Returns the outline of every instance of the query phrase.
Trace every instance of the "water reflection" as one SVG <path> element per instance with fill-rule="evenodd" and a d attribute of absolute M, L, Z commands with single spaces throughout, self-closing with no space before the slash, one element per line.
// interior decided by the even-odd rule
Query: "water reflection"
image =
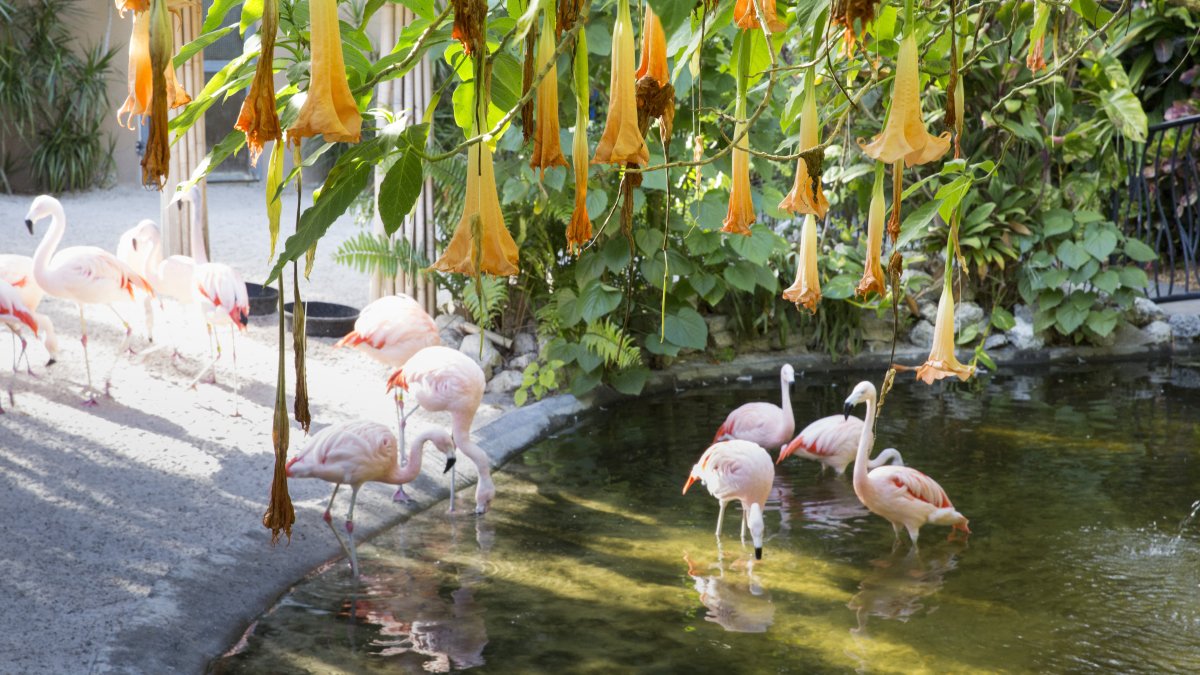
<path fill-rule="evenodd" d="M 847 605 L 856 615 L 858 625 L 850 630 L 852 634 L 865 633 L 869 617 L 905 622 L 927 608 L 925 600 L 938 592 L 944 586 L 946 574 L 957 566 L 957 557 L 966 546 L 964 542 L 949 541 L 941 544 L 916 550 L 907 546 L 893 551 L 890 557 L 872 561 L 873 570 L 859 583 L 859 592 L 852 597 Z M 936 611 L 937 605 L 928 607 L 927 614 Z"/>
<path fill-rule="evenodd" d="M 700 601 L 707 610 L 705 621 L 718 624 L 728 632 L 745 633 L 764 633 L 774 622 L 775 607 L 768 592 L 753 572 L 754 562 L 752 556 L 740 556 L 726 566 L 719 553 L 717 562 L 707 565 L 698 564 L 686 552 L 683 557 L 687 565 L 687 573 L 692 579 Z"/>

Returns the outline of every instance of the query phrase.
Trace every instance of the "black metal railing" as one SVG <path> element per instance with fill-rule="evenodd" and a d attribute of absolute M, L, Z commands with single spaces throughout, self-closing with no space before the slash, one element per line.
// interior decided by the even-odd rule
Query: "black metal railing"
<path fill-rule="evenodd" d="M 1128 191 L 1124 199 L 1118 198 L 1114 208 L 1118 223 L 1124 224 L 1126 234 L 1140 239 L 1158 254 L 1157 260 L 1148 265 L 1149 285 L 1146 290 L 1148 296 L 1159 302 L 1200 298 L 1200 157 L 1200 114 L 1150 126 L 1146 143 L 1127 145 Z"/>

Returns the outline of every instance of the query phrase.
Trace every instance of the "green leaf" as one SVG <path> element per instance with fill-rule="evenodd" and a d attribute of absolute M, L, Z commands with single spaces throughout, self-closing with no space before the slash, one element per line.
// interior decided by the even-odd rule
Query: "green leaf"
<path fill-rule="evenodd" d="M 1075 332 L 1083 323 L 1089 314 L 1089 310 L 1085 308 L 1081 309 L 1072 303 L 1068 302 L 1059 305 L 1056 309 L 1054 315 L 1056 328 L 1062 335 L 1069 335 Z"/>
<path fill-rule="evenodd" d="M 575 396 L 582 396 L 596 388 L 601 383 L 602 370 L 597 369 L 590 372 L 582 371 L 576 374 L 571 383 L 570 388 L 571 394 Z"/>
<path fill-rule="evenodd" d="M 1053 209 L 1044 213 L 1042 217 L 1042 233 L 1044 238 L 1055 236 L 1070 231 L 1073 226 L 1073 216 L 1071 212 L 1063 209 Z"/>
<path fill-rule="evenodd" d="M 274 259 L 280 226 L 280 221 L 282 206 L 282 201 L 279 189 L 281 185 L 285 150 L 287 144 L 280 139 L 273 143 L 272 151 L 269 159 L 266 184 L 267 211 L 270 242 L 270 251 L 268 260 Z"/>
<path fill-rule="evenodd" d="M 992 325 L 1000 331 L 1007 331 L 1012 329 L 1016 324 L 1014 316 L 1007 310 L 997 305 L 992 312 L 990 320 Z"/>
<path fill-rule="evenodd" d="M 825 298 L 838 300 L 852 297 L 856 290 L 857 280 L 854 276 L 845 274 L 836 276 L 832 279 L 823 287 L 822 294 Z"/>
<path fill-rule="evenodd" d="M 664 328 L 665 338 L 670 342 L 681 347 L 702 350 L 706 346 L 708 333 L 707 326 L 700 314 L 690 307 L 685 307 L 672 314 L 665 315 Z"/>
<path fill-rule="evenodd" d="M 636 395 L 640 394 L 648 378 L 650 373 L 649 369 L 642 367 L 635 367 L 621 370 L 609 375 L 609 383 L 613 388 L 622 393 L 628 395 Z"/>
<path fill-rule="evenodd" d="M 514 392 L 514 405 L 521 408 L 527 401 L 529 391 L 523 387 Z"/>
<path fill-rule="evenodd" d="M 1092 283 L 1097 289 L 1110 294 L 1116 291 L 1120 284 L 1120 278 L 1117 272 L 1109 269 L 1101 272 L 1092 278 Z"/>
<path fill-rule="evenodd" d="M 784 241 L 770 229 L 761 225 L 756 224 L 751 227 L 751 236 L 736 236 L 726 238 L 730 245 L 737 254 L 754 265 L 763 265 L 767 263 L 771 254 L 777 249 L 783 249 Z"/>
<path fill-rule="evenodd" d="M 1041 293 L 1038 298 L 1039 308 L 1042 312 L 1055 308 L 1061 304 L 1065 296 L 1062 290 L 1058 289 L 1054 289 Z"/>
<path fill-rule="evenodd" d="M 988 370 L 993 371 L 997 370 L 997 367 L 993 359 L 983 349 L 981 344 L 975 352 L 977 358 Z"/>
<path fill-rule="evenodd" d="M 418 124 L 405 130 L 401 138 L 399 157 L 388 171 L 380 185 L 378 203 L 378 209 L 386 233 L 390 236 L 400 229 L 421 193 L 424 181 L 422 160 L 418 154 L 418 149 L 424 148 L 428 125 Z"/>
<path fill-rule="evenodd" d="M 1135 94 L 1126 87 L 1119 87 L 1102 97 L 1103 108 L 1109 118 L 1122 135 L 1136 143 L 1145 142 L 1148 132 L 1148 121 L 1140 101 Z"/>
<path fill-rule="evenodd" d="M 739 290 L 746 292 L 753 292 L 756 285 L 756 265 L 746 260 L 739 260 L 732 265 L 725 268 L 723 275 L 729 285 Z"/>
<path fill-rule="evenodd" d="M 676 30 L 688 23 L 692 8 L 692 4 L 675 0 L 649 0 L 650 5 L 663 24 L 664 31 L 668 37 L 672 36 Z M 593 19 L 598 18 L 593 15 Z"/>
<path fill-rule="evenodd" d="M 239 23 L 239 34 L 244 36 L 247 29 L 254 23 L 262 18 L 264 0 L 244 0 L 243 6 Z"/>
<path fill-rule="evenodd" d="M 1087 328 L 1100 337 L 1104 337 L 1111 333 L 1117 324 L 1120 313 L 1110 309 L 1090 312 L 1087 318 L 1086 323 Z"/>
<path fill-rule="evenodd" d="M 674 357 L 678 355 L 680 347 L 668 341 L 662 341 L 659 334 L 656 332 L 651 334 L 646 335 L 644 342 L 647 351 L 653 354 Z"/>
<path fill-rule="evenodd" d="M 1148 286 L 1148 277 L 1145 271 L 1137 267 L 1131 266 L 1125 266 L 1119 270 L 1118 274 L 1122 286 L 1129 289 L 1140 290 Z"/>
<path fill-rule="evenodd" d="M 1088 261 L 1090 257 L 1085 249 L 1072 240 L 1066 240 L 1059 245 L 1056 251 L 1057 258 L 1072 269 L 1077 269 Z"/>
<path fill-rule="evenodd" d="M 231 24 L 229 25 L 203 34 L 181 47 L 178 53 L 172 58 L 172 66 L 177 69 L 181 67 L 196 54 L 231 32 L 236 27 Z"/>
<path fill-rule="evenodd" d="M 941 205 L 941 200 L 934 199 L 926 202 L 911 212 L 903 221 L 901 227 L 901 233 L 896 244 L 896 248 L 902 248 L 916 239 L 928 233 L 928 226 Z"/>
<path fill-rule="evenodd" d="M 210 8 L 200 31 L 202 35 L 209 33 L 216 29 L 221 24 L 228 13 L 232 8 L 242 3 L 242 0 L 215 0 Z"/>
<path fill-rule="evenodd" d="M 1072 11 L 1084 19 L 1094 28 L 1098 28 L 1109 21 L 1112 16 L 1112 12 L 1100 6 L 1097 0 L 1071 0 L 1069 4 Z"/>
<path fill-rule="evenodd" d="M 579 297 L 580 307 L 583 318 L 590 323 L 595 321 L 608 314 L 619 306 L 622 296 L 620 290 L 594 279 L 586 285 Z"/>
<path fill-rule="evenodd" d="M 607 269 L 614 272 L 624 270 L 629 263 L 630 259 L 630 255 L 629 242 L 623 237 L 618 237 L 614 236 L 609 238 L 601 248 L 598 255 Z"/>
<path fill-rule="evenodd" d="M 1150 247 L 1139 240 L 1132 238 L 1127 238 L 1125 243 L 1124 250 L 1125 255 L 1134 261 L 1144 263 L 1156 260 L 1158 257 L 1157 253 Z"/>
<path fill-rule="evenodd" d="M 1115 248 L 1118 242 L 1117 235 L 1113 230 L 1106 228 L 1092 228 L 1085 236 L 1083 244 L 1084 249 L 1093 257 L 1101 261 L 1107 258 Z"/>
<path fill-rule="evenodd" d="M 702 271 L 689 276 L 686 280 L 693 290 L 701 296 L 706 296 L 713 288 L 717 283 L 717 277 Z"/>

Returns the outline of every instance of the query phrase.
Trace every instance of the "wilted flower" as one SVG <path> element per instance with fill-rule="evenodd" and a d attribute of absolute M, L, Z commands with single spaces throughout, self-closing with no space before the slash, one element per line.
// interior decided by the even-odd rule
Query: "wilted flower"
<path fill-rule="evenodd" d="M 761 27 L 754 5 L 754 0 L 736 0 L 733 17 L 734 21 L 738 27 L 747 30 L 755 30 Z M 761 5 L 770 33 L 779 33 L 786 29 L 786 24 L 778 20 L 777 13 L 776 0 L 758 0 Z"/>
<path fill-rule="evenodd" d="M 628 0 L 619 0 L 617 21 L 614 26 L 612 38 L 610 94 L 609 110 L 604 130 L 591 163 L 619 164 L 623 163 L 648 164 L 650 156 L 638 123 L 635 68 L 635 47 Z"/>
<path fill-rule="evenodd" d="M 858 30 L 865 30 L 868 24 L 875 19 L 875 7 L 881 0 L 834 0 L 831 20 L 833 24 L 842 26 L 844 30 L 844 39 L 848 52 L 852 53 L 853 47 L 858 38 Z M 859 29 L 854 28 L 857 22 Z"/>
<path fill-rule="evenodd" d="M 252 166 L 256 164 L 266 142 L 280 140 L 282 136 L 277 111 L 274 87 L 273 55 L 278 23 L 278 0 L 264 0 L 260 32 L 261 38 L 261 49 L 253 81 L 239 113 L 235 128 L 245 133 Z"/>
<path fill-rule="evenodd" d="M 666 85 L 670 81 L 667 58 L 666 36 L 661 22 L 647 1 L 642 28 L 642 39 L 640 63 L 635 78 L 640 79 L 647 76 L 652 77 L 661 85 Z"/>
<path fill-rule="evenodd" d="M 783 291 L 783 298 L 794 303 L 798 308 L 802 306 L 814 313 L 821 297 L 817 256 L 817 244 L 816 221 L 814 216 L 810 214 L 805 217 L 802 233 L 799 259 L 795 281 L 791 286 Z"/>
<path fill-rule="evenodd" d="M 930 385 L 935 381 L 950 376 L 955 376 L 964 381 L 974 373 L 974 368 L 960 363 L 955 356 L 954 305 L 950 275 L 946 274 L 942 295 L 939 301 L 932 348 L 927 361 L 916 370 L 916 378 Z M 952 263 L 948 258 L 947 265 Z"/>
<path fill-rule="evenodd" d="M 857 294 L 866 297 L 872 290 L 883 296 L 886 292 L 885 274 L 882 264 L 882 244 L 885 212 L 886 208 L 883 187 L 884 182 L 882 165 L 876 172 L 871 202 L 869 206 L 866 257 L 864 263 L 864 272 L 856 290 Z"/>
<path fill-rule="evenodd" d="M 589 166 L 588 157 L 587 127 L 588 121 L 588 85 L 586 35 L 584 31 L 578 31 L 577 38 L 574 71 L 574 84 L 577 95 L 576 106 L 576 117 L 572 151 L 575 183 L 575 200 L 573 213 L 567 231 L 567 244 L 572 253 L 576 253 L 592 238 L 592 229 L 586 204 L 588 171 Z"/>
<path fill-rule="evenodd" d="M 143 184 L 161 189 L 169 173 L 170 149 L 168 134 L 167 105 L 168 91 L 166 72 L 173 72 L 171 61 L 173 50 L 173 29 L 166 0 L 152 0 L 148 25 L 152 88 L 150 118 L 147 141 L 141 165 Z"/>
<path fill-rule="evenodd" d="M 557 69 L 555 64 L 554 23 L 555 10 L 553 0 L 543 11 L 542 29 L 537 45 L 536 70 L 539 74 L 548 62 L 551 68 L 537 86 L 537 103 L 533 153 L 530 162 L 531 168 L 540 169 L 543 176 L 545 168 L 568 165 L 562 154 L 560 142 L 558 87 Z"/>
<path fill-rule="evenodd" d="M 288 130 L 289 137 L 294 140 L 321 134 L 326 142 L 359 142 L 362 120 L 355 100 L 350 91 L 345 69 L 337 10 L 337 0 L 310 0 L 311 66 L 310 80 L 306 98 L 296 121 Z"/>
<path fill-rule="evenodd" d="M 147 115 L 151 112 L 153 89 L 153 69 L 151 64 L 150 37 L 151 14 L 147 11 L 139 11 L 134 15 L 132 32 L 129 43 L 128 78 L 129 95 L 117 113 L 118 124 L 129 129 L 136 128 L 132 117 Z M 191 99 L 185 90 L 178 84 L 175 73 L 168 60 L 168 64 L 164 71 L 168 108 L 174 108 L 187 104 Z M 128 9 L 135 9 L 135 5 L 129 5 Z M 148 8 L 150 0 L 144 0 Z M 170 3 L 166 9 L 172 8 Z"/>
<path fill-rule="evenodd" d="M 793 187 L 780 203 L 779 208 L 798 214 L 813 214 L 823 219 L 829 207 L 828 201 L 823 192 L 819 174 L 814 176 L 809 170 L 808 157 L 802 156 L 798 159 Z M 819 123 L 816 106 L 813 78 L 811 71 L 807 79 L 801 113 L 800 140 L 799 148 L 802 152 L 819 146 Z"/>
<path fill-rule="evenodd" d="M 452 38 L 458 40 L 462 43 L 466 55 L 471 56 L 477 50 L 482 50 L 485 38 L 484 31 L 487 9 L 487 0 L 451 0 L 454 15 L 452 33 Z"/>
<path fill-rule="evenodd" d="M 1026 61 L 1027 66 L 1032 72 L 1036 72 L 1046 67 L 1046 63 L 1044 59 L 1044 41 L 1051 7 L 1046 3 L 1040 1 L 1035 3 L 1034 24 L 1029 35 L 1030 46 Z"/>
<path fill-rule="evenodd" d="M 869 144 L 860 139 L 859 143 L 865 153 L 874 159 L 890 164 L 903 159 L 907 166 L 923 164 L 939 159 L 948 151 L 951 133 L 946 132 L 939 136 L 929 135 L 922 118 L 916 38 L 911 31 L 901 40 L 891 102 L 891 110 L 883 132 L 875 137 Z"/>

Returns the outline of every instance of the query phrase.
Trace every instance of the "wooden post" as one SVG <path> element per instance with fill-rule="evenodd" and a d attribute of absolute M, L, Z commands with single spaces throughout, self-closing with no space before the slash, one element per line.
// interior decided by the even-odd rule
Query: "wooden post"
<path fill-rule="evenodd" d="M 195 255 L 190 246 L 189 228 L 193 226 L 191 210 L 187 208 L 181 209 L 169 205 L 178 185 L 188 179 L 207 153 L 205 123 L 202 115 L 186 134 L 172 146 L 168 178 L 161 194 L 160 225 L 163 237 L 163 255 Z M 176 49 L 199 36 L 203 20 L 200 3 L 181 5 L 178 16 L 172 13 Z M 176 72 L 180 84 L 190 95 L 195 96 L 203 89 L 205 82 L 203 54 L 201 49 Z M 194 224 L 202 228 L 206 245 L 210 250 L 206 207 L 202 211 L 205 222 Z M 199 185 L 202 204 L 206 201 L 206 181 L 201 180 Z"/>
<path fill-rule="evenodd" d="M 428 58 L 423 59 L 404 77 L 383 82 L 378 85 L 378 102 L 398 116 L 407 112 L 408 123 L 419 123 L 432 97 L 432 74 Z M 427 178 L 413 211 L 397 234 L 409 242 L 415 252 L 419 252 L 430 262 L 436 259 L 436 237 L 433 216 L 432 179 Z M 370 290 L 372 299 L 395 293 L 406 293 L 418 301 L 432 315 L 436 310 L 436 287 L 431 278 L 407 274 L 401 270 L 395 278 L 376 273 L 372 276 Z M 415 17 L 411 10 L 393 3 L 388 3 L 379 10 L 380 24 L 380 50 L 388 53 L 395 44 L 398 35 Z M 376 208 L 373 219 L 373 231 L 378 234 L 384 234 L 384 228 L 377 209 L 379 190 L 384 174 L 378 169 L 375 176 Z"/>

